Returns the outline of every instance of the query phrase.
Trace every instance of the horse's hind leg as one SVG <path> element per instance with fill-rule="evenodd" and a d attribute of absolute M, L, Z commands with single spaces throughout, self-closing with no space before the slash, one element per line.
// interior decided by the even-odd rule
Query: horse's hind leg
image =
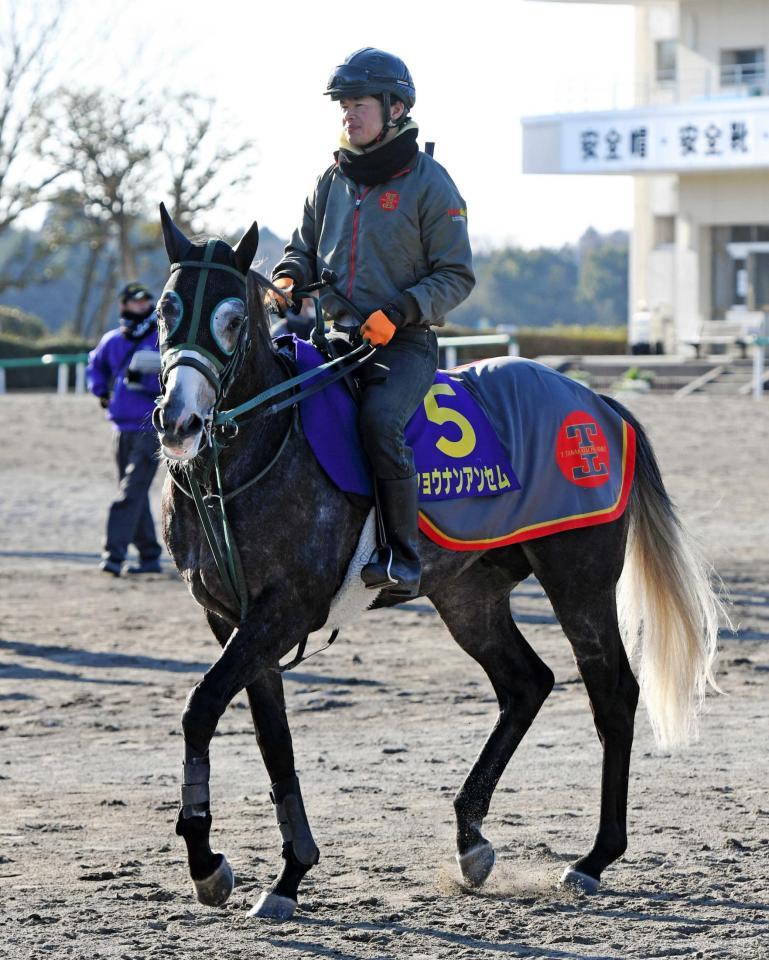
<path fill-rule="evenodd" d="M 630 759 L 639 688 L 628 663 L 617 622 L 616 583 L 621 571 L 624 548 L 623 530 L 619 522 L 561 535 L 532 543 L 527 549 L 534 571 L 552 603 L 554 611 L 573 648 L 575 659 L 590 700 L 595 725 L 603 750 L 600 818 L 598 831 L 591 850 L 565 871 L 561 882 L 591 893 L 598 889 L 602 871 L 625 852 L 627 844 L 626 817 Z"/>
<path fill-rule="evenodd" d="M 498 719 L 470 772 L 454 799 L 457 828 L 457 859 L 464 879 L 470 886 L 480 886 L 487 878 L 494 864 L 493 848 L 480 831 L 488 811 L 494 790 L 508 762 L 553 686 L 554 675 L 528 644 L 513 621 L 509 610 L 509 593 L 513 582 L 499 567 L 482 559 L 459 578 L 431 594 L 430 598 L 458 644 L 483 667 L 491 682 L 499 703 Z"/>

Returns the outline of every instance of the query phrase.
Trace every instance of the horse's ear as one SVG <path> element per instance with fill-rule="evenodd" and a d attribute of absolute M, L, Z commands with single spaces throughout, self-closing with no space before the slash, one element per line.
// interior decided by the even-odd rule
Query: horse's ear
<path fill-rule="evenodd" d="M 259 228 L 255 221 L 246 232 L 233 250 L 236 265 L 239 271 L 245 275 L 247 274 L 257 250 L 259 238 Z"/>
<path fill-rule="evenodd" d="M 191 244 L 187 237 L 182 232 L 174 223 L 167 211 L 164 204 L 160 202 L 160 214 L 163 236 L 167 254 L 171 263 L 176 263 L 184 259 L 184 255 Z"/>

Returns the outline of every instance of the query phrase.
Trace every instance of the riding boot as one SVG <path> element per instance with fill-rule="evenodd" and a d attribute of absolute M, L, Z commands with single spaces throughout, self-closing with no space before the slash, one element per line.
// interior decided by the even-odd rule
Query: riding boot
<path fill-rule="evenodd" d="M 421 576 L 421 565 L 418 553 L 418 488 L 416 474 L 406 478 L 391 480 L 377 480 L 380 510 L 385 542 L 373 552 L 368 564 L 362 569 L 361 576 L 368 589 L 385 589 L 388 595 L 403 600 L 411 599 L 418 596 Z"/>

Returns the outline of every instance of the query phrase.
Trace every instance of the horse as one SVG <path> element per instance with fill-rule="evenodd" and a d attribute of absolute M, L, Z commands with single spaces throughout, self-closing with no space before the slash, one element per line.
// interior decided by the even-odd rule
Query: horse
<path fill-rule="evenodd" d="M 162 231 L 172 270 L 157 306 L 163 385 L 154 420 L 169 469 L 163 492 L 162 517 L 165 545 L 221 647 L 218 658 L 189 694 L 181 717 L 185 763 L 176 831 L 186 842 L 189 870 L 198 900 L 213 907 L 225 903 L 235 881 L 227 858 L 210 847 L 209 746 L 220 718 L 236 694 L 246 691 L 282 840 L 283 869 L 251 910 L 251 915 L 284 921 L 296 911 L 300 881 L 319 859 L 296 774 L 280 666 L 280 660 L 328 622 L 371 508 L 370 500 L 341 493 L 319 466 L 297 421 L 294 395 L 257 413 L 253 397 L 273 398 L 295 380 L 270 335 L 263 299 L 270 282 L 250 268 L 259 244 L 255 222 L 233 248 L 222 239 L 188 240 L 161 205 Z M 627 850 L 626 816 L 630 755 L 640 686 L 628 661 L 634 647 L 640 648 L 640 681 L 658 744 L 669 748 L 695 737 L 697 712 L 708 683 L 717 689 L 714 670 L 720 601 L 707 565 L 694 547 L 666 491 L 649 439 L 634 416 L 612 398 L 602 398 L 634 428 L 637 439 L 635 472 L 626 510 L 611 522 L 555 533 L 504 547 L 454 553 L 421 536 L 422 596 L 429 598 L 456 642 L 487 673 L 498 702 L 498 718 L 454 800 L 457 863 L 465 885 L 480 888 L 496 862 L 493 846 L 481 831 L 495 788 L 510 759 L 554 685 L 554 675 L 522 635 L 510 612 L 509 592 L 533 573 L 540 583 L 569 642 L 587 692 L 603 752 L 599 823 L 593 846 L 566 869 L 559 882 L 590 894 L 598 889 L 604 870 Z M 401 602 L 380 593 L 372 607 Z M 225 411 L 251 410 L 237 423 Z"/>

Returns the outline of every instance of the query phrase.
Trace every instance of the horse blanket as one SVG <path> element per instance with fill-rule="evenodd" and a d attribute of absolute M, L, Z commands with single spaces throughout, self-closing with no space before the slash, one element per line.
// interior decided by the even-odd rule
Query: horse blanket
<path fill-rule="evenodd" d="M 474 550 L 500 547 L 571 529 L 613 521 L 624 512 L 632 483 L 635 454 L 635 433 L 630 425 L 588 388 L 535 361 L 506 357 L 477 362 L 452 371 L 438 371 L 433 386 L 407 426 L 405 438 L 414 451 L 420 491 L 420 530 L 436 543 L 450 550 Z M 330 479 L 344 492 L 372 496 L 371 472 L 361 444 L 355 403 L 344 385 L 339 382 L 300 402 L 301 425 L 318 461 Z M 322 364 L 323 357 L 311 344 L 294 338 L 297 367 L 301 373 Z"/>

